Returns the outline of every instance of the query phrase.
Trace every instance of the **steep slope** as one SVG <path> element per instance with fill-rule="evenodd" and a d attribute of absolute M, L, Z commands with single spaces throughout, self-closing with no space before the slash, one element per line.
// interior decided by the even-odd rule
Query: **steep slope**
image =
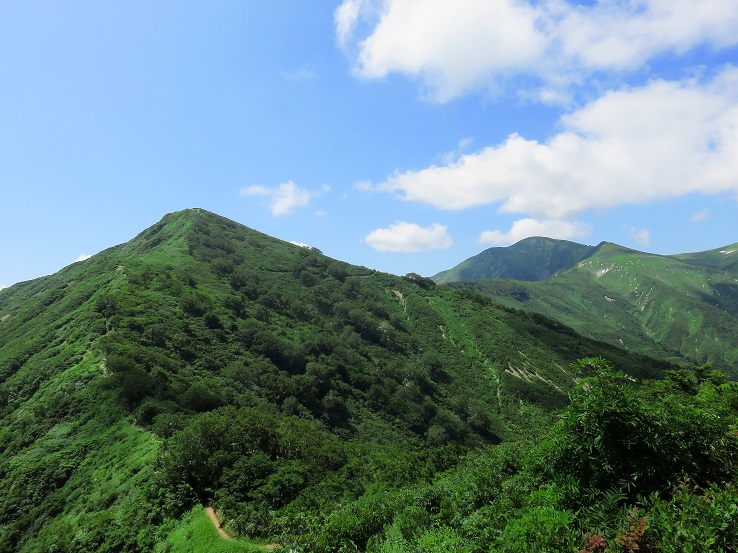
<path fill-rule="evenodd" d="M 538 237 L 525 239 L 509 247 L 490 248 L 466 260 L 450 270 L 444 271 L 431 278 L 439 284 L 465 280 L 475 280 L 485 278 L 506 278 L 525 281 L 541 281 L 549 278 L 558 271 L 570 266 L 592 254 L 597 248 L 562 240 Z"/>
<path fill-rule="evenodd" d="M 662 256 L 644 253 L 607 243 L 599 246 L 595 253 L 545 282 L 532 283 L 489 280 L 450 284 L 459 288 L 470 288 L 493 297 L 502 304 L 541 313 L 561 321 L 584 335 L 646 354 L 679 362 L 709 363 L 735 376 L 738 366 L 738 348 L 734 339 L 738 330 L 738 273 L 730 269 L 730 263 L 722 263 L 728 254 L 719 254 L 720 250 L 681 256 Z"/>
<path fill-rule="evenodd" d="M 316 528 L 348 499 L 387 483 L 410 485 L 455 465 L 464 452 L 535 428 L 551 410 L 565 405 L 574 378 L 565 368 L 577 358 L 601 354 L 636 376 L 658 375 L 667 365 L 583 338 L 553 320 L 503 308 L 476 294 L 436 288 L 425 279 L 402 278 L 335 261 L 313 251 L 279 241 L 211 213 L 196 209 L 171 214 L 130 241 L 52 275 L 0 291 L 0 551 L 140 551 L 193 529 L 175 522 L 194 505 L 213 503 L 223 512 L 229 532 L 266 538 L 304 532 L 307 521 Z"/>

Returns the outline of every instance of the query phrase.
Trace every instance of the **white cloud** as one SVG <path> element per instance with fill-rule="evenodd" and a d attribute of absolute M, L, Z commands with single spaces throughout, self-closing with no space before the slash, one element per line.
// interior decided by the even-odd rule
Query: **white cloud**
<path fill-rule="evenodd" d="M 564 55 L 588 67 L 626 69 L 640 66 L 652 57 L 666 52 L 683 53 L 697 45 L 705 43 L 717 48 L 734 45 L 738 38 L 735 31 L 738 20 L 738 3 L 733 0 L 702 0 L 698 3 L 691 0 L 642 0 L 633 2 L 600 2 L 589 9 L 565 9 L 556 30 L 557 40 L 561 42 Z"/>
<path fill-rule="evenodd" d="M 359 188 L 397 193 L 405 199 L 425 203 L 440 209 L 459 210 L 497 202 L 503 212 L 523 213 L 538 219 L 564 219 L 591 208 L 605 208 L 679 196 L 692 192 L 710 193 L 738 190 L 738 86 L 738 68 L 728 67 L 710 81 L 687 80 L 679 82 L 654 81 L 643 87 L 611 92 L 563 118 L 560 123 L 563 131 L 543 143 L 512 134 L 504 142 L 472 154 L 462 155 L 450 163 L 391 175 L 386 181 L 373 186 L 364 184 Z"/>
<path fill-rule="evenodd" d="M 652 244 L 651 240 L 650 231 L 649 229 L 643 229 L 631 227 L 628 227 L 628 231 L 630 235 L 640 246 L 647 247 Z"/>
<path fill-rule="evenodd" d="M 486 0 L 422 0 L 391 0 L 383 3 L 378 23 L 370 35 L 359 46 L 357 73 L 366 78 L 382 78 L 393 71 L 422 77 L 432 96 L 444 102 L 468 89 L 482 84 L 496 73 L 510 71 L 519 66 L 530 66 L 542 56 L 546 40 L 536 28 L 536 11 L 528 5 L 508 0 L 493 2 Z M 369 2 L 359 3 L 349 0 L 336 11 L 336 25 L 339 42 L 345 43 L 361 12 L 377 8 Z"/>
<path fill-rule="evenodd" d="M 697 212 L 692 215 L 690 219 L 691 222 L 696 223 L 706 220 L 709 216 L 709 211 L 708 209 L 704 209 L 702 210 Z"/>
<path fill-rule="evenodd" d="M 280 216 L 288 214 L 301 207 L 307 206 L 313 195 L 307 190 L 298 186 L 293 181 L 289 181 L 272 188 L 257 185 L 253 185 L 242 189 L 239 194 L 245 196 L 264 196 L 269 198 L 271 211 L 273 216 Z"/>
<path fill-rule="evenodd" d="M 290 245 L 291 244 L 304 248 L 309 248 L 309 245 L 304 243 L 294 241 L 290 241 Z"/>
<path fill-rule="evenodd" d="M 8 288 L 7 286 L 0 284 L 0 290 L 7 288 Z"/>
<path fill-rule="evenodd" d="M 590 231 L 589 225 L 575 221 L 549 220 L 538 220 L 526 218 L 514 222 L 509 232 L 502 232 L 498 230 L 482 232 L 479 238 L 480 244 L 495 245 L 509 245 L 529 237 L 539 236 L 567 240 L 585 237 Z"/>
<path fill-rule="evenodd" d="M 386 228 L 375 229 L 363 240 L 375 250 L 393 252 L 414 252 L 450 248 L 453 242 L 447 231 L 447 227 L 436 223 L 427 227 L 405 222 L 398 222 Z"/>
<path fill-rule="evenodd" d="M 79 255 L 75 262 L 81 262 L 86 260 L 92 257 L 92 255 L 83 253 Z"/>
<path fill-rule="evenodd" d="M 366 2 L 363 0 L 346 0 L 334 11 L 334 19 L 336 27 L 336 33 L 339 44 L 345 44 L 354 32 L 357 22 L 362 11 L 366 9 Z"/>
<path fill-rule="evenodd" d="M 345 0 L 334 13 L 336 34 L 340 44 L 357 43 L 356 73 L 367 78 L 381 78 L 396 72 L 419 78 L 432 98 L 441 102 L 480 87 L 493 89 L 512 77 L 535 78 L 543 85 L 541 92 L 549 101 L 562 99 L 559 89 L 573 80 L 582 80 L 591 71 L 617 71 L 637 69 L 656 56 L 671 53 L 679 55 L 700 44 L 707 44 L 716 49 L 738 44 L 738 0 L 635 0 L 627 2 L 601 1 L 588 6 L 562 0 L 523 1 L 513 0 Z M 372 22 L 368 32 L 359 37 L 359 23 L 362 19 Z"/>

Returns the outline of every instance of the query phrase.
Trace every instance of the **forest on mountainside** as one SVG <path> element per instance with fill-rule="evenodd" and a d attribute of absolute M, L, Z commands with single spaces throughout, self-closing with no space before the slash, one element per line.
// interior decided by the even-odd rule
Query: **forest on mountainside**
<path fill-rule="evenodd" d="M 51 275 L 0 292 L 0 552 L 93 551 L 306 551 L 329 552 L 638 551 L 735 550 L 738 539 L 736 477 L 738 386 L 707 365 L 682 368 L 583 337 L 553 319 L 500 306 L 473 291 L 444 289 L 417 275 L 399 277 L 341 263 L 317 252 L 284 243 L 207 212 L 192 210 L 171 214 L 129 242 Z M 232 540 L 220 539 L 202 507 L 213 506 Z"/>

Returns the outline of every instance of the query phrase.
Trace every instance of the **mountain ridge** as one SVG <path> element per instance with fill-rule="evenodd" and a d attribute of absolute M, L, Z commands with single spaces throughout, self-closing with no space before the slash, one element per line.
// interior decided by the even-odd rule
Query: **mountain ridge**
<path fill-rule="evenodd" d="M 487 279 L 447 282 L 450 287 L 472 289 L 492 297 L 507 306 L 541 313 L 565 323 L 584 335 L 676 362 L 691 361 L 698 364 L 709 362 L 735 377 L 738 354 L 731 337 L 738 329 L 738 279 L 736 245 L 688 254 L 664 255 L 641 252 L 604 241 L 585 257 L 539 281 Z"/>
<path fill-rule="evenodd" d="M 343 538 L 367 545 L 366 525 L 336 533 L 331 524 L 346 502 L 387 485 L 423 485 L 470 453 L 549 424 L 553 412 L 565 406 L 576 381 L 568 366 L 579 358 L 602 354 L 636 377 L 659 377 L 674 365 L 579 336 L 568 327 L 549 318 L 502 307 L 477 294 L 436 287 L 429 280 L 391 275 L 344 263 L 311 250 L 275 239 L 213 213 L 195 209 L 171 213 L 132 239 L 45 277 L 17 284 L 0 295 L 0 551 L 77 550 L 140 551 L 175 538 L 172 529 L 196 516 L 195 505 L 216 504 L 232 534 L 262 538 L 298 535 L 312 550 L 335 551 Z M 302 512 L 312 513 L 308 530 Z"/>
<path fill-rule="evenodd" d="M 517 280 L 534 281 L 546 280 L 558 271 L 586 258 L 599 248 L 604 242 L 598 246 L 588 246 L 572 242 L 541 237 L 531 237 L 520 241 L 509 247 L 490 248 L 470 258 L 449 270 L 441 272 L 431 277 L 438 285 L 459 280 L 473 280 L 481 278 L 512 278 Z"/>

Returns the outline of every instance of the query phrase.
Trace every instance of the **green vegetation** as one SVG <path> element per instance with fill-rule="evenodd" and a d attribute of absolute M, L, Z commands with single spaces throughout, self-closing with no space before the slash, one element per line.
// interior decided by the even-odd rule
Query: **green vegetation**
<path fill-rule="evenodd" d="M 711 543 L 715 551 L 736 549 L 736 387 L 705 366 L 688 370 L 586 338 L 553 319 L 500 306 L 475 292 L 438 287 L 418 274 L 396 277 L 332 260 L 319 252 L 284 243 L 207 212 L 190 210 L 169 215 L 128 243 L 110 249 L 50 276 L 0 290 L 0 552 L 169 551 L 470 551 L 605 551 L 636 551 L 636 545 L 664 551 L 688 550 L 689 544 Z M 214 506 L 230 539 L 220 538 L 202 506 Z"/>
<path fill-rule="evenodd" d="M 452 282 L 494 278 L 504 278 L 525 281 L 540 281 L 548 279 L 558 271 L 569 267 L 593 254 L 598 248 L 561 240 L 536 237 L 525 239 L 509 247 L 490 248 L 466 260 L 450 270 L 444 271 L 434 276 L 433 280 L 439 284 L 447 284 Z"/>
<path fill-rule="evenodd" d="M 642 253 L 604 242 L 587 257 L 559 271 L 546 280 L 535 282 L 486 278 L 465 281 L 447 282 L 449 287 L 470 289 L 493 298 L 495 302 L 514 308 L 543 314 L 569 326 L 582 335 L 685 366 L 709 362 L 732 377 L 737 377 L 738 345 L 734 338 L 738 332 L 738 273 L 735 269 L 738 248 L 728 247 L 706 252 L 669 257 Z M 492 268 L 507 262 L 501 257 L 499 263 L 471 258 L 468 262 L 491 263 Z M 474 272 L 484 271 L 481 265 Z M 490 249 L 489 255 L 495 254 L 495 249 Z"/>
<path fill-rule="evenodd" d="M 707 251 L 675 255 L 671 257 L 693 264 L 738 271 L 738 243 L 733 244 Z"/>
<path fill-rule="evenodd" d="M 206 514 L 202 506 L 198 505 L 185 514 L 179 522 L 154 549 L 154 553 L 264 553 L 270 549 L 263 545 L 247 541 L 232 538 L 224 539 L 220 536 L 216 528 Z"/>

